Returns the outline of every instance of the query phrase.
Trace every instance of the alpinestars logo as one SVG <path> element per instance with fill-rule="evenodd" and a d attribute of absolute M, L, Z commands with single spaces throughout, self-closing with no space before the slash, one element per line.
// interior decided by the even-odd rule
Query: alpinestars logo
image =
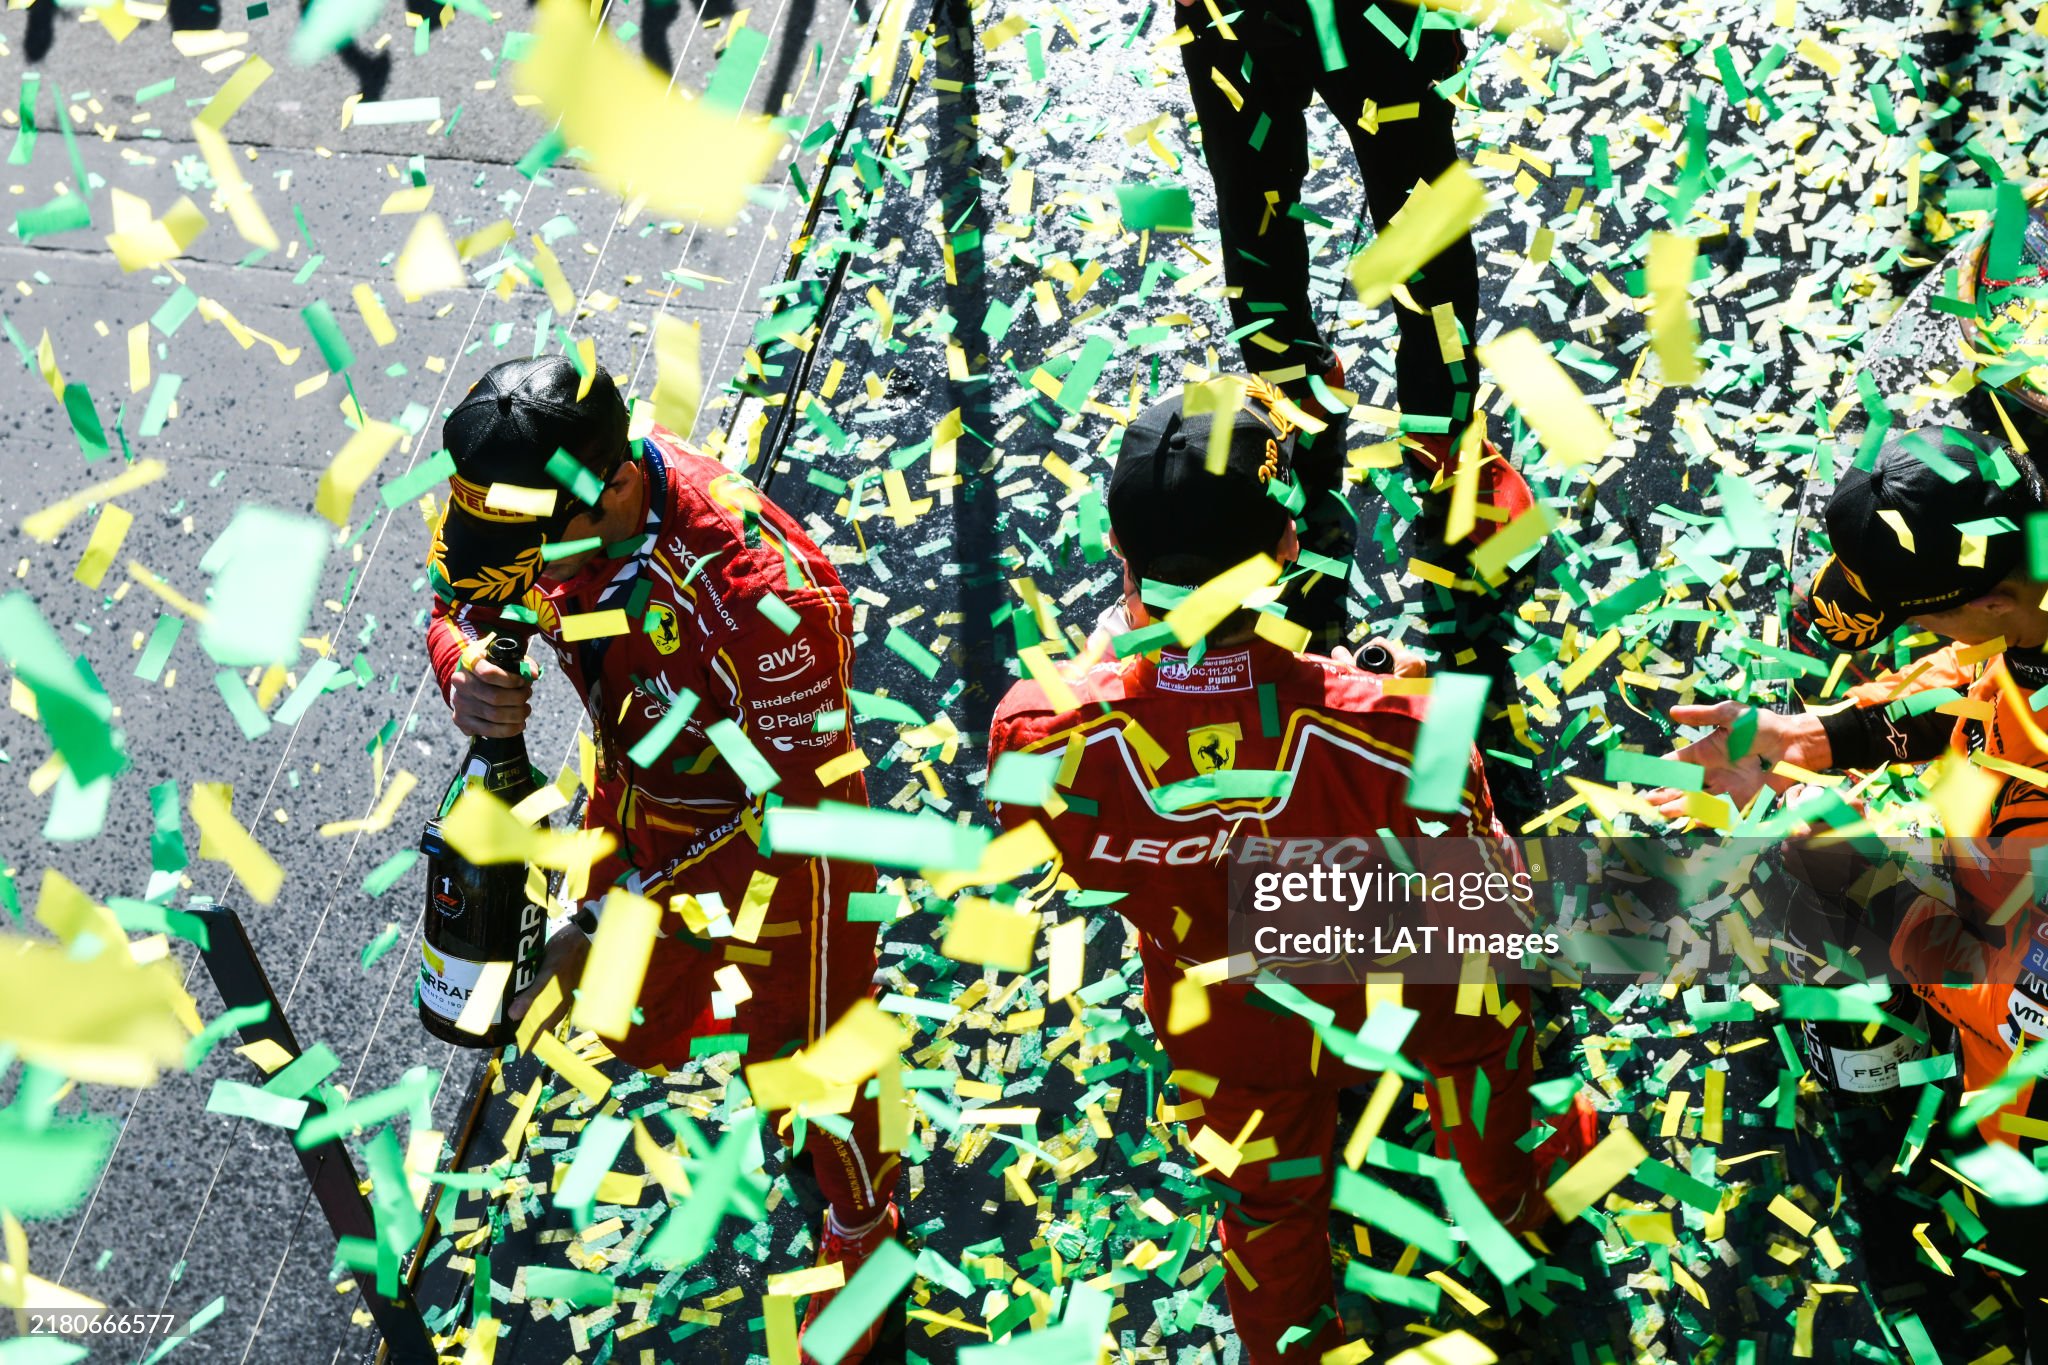
<path fill-rule="evenodd" d="M 815 662 L 814 652 L 809 640 L 798 640 L 782 648 L 761 654 L 756 661 L 757 674 L 763 681 L 772 682 L 788 681 L 804 674 Z"/>

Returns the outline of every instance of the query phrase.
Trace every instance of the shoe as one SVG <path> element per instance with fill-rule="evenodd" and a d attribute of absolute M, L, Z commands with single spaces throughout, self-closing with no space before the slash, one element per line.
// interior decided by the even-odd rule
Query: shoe
<path fill-rule="evenodd" d="M 1575 1095 L 1571 1106 L 1560 1114 L 1546 1116 L 1545 1120 L 1553 1127 L 1553 1134 L 1531 1152 L 1532 1168 L 1531 1184 L 1517 1209 L 1502 1220 L 1510 1232 L 1534 1231 L 1550 1221 L 1555 1212 L 1544 1193 L 1548 1183 L 1546 1176 L 1553 1169 L 1570 1170 L 1597 1142 L 1597 1113 L 1583 1094 Z"/>
<path fill-rule="evenodd" d="M 837 1262 L 843 1266 L 845 1282 L 850 1282 L 872 1252 L 895 1234 L 900 1225 L 900 1215 L 893 1201 L 866 1229 L 850 1233 L 842 1231 L 834 1214 L 827 1209 L 816 1264 L 822 1266 Z M 840 1358 L 840 1365 L 859 1365 L 874 1348 L 882 1332 L 885 1314 L 877 1314 L 876 1319 Z M 812 1295 L 798 1335 L 799 1348 L 805 1335 L 835 1296 L 837 1290 L 823 1290 Z"/>
<path fill-rule="evenodd" d="M 1534 506 L 1534 494 L 1524 478 L 1489 439 L 1484 441 L 1479 484 L 1479 503 L 1506 514 L 1500 522 L 1481 516 L 1468 537 L 1475 546 L 1484 543 L 1500 528 Z M 1454 471 L 1449 434 L 1411 434 L 1401 445 L 1417 476 L 1433 486 L 1440 475 L 1447 481 Z"/>

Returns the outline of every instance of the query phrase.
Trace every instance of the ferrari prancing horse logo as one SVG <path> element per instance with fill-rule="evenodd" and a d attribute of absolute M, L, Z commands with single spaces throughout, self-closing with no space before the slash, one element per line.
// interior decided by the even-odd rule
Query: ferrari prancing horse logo
<path fill-rule="evenodd" d="M 646 620 L 646 630 L 659 653 L 666 655 L 673 653 L 679 648 L 680 642 L 676 616 L 672 608 L 663 603 L 655 603 L 649 609 Z"/>
<path fill-rule="evenodd" d="M 1233 722 L 1191 728 L 1187 734 L 1188 751 L 1193 765 L 1199 773 L 1205 774 L 1231 768 L 1234 764 L 1236 744 L 1242 737 L 1240 723 Z"/>

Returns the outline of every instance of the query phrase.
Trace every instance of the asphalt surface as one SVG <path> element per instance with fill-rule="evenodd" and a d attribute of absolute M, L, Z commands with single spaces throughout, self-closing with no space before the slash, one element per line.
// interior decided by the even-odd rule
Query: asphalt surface
<path fill-rule="evenodd" d="M 580 297 L 609 291 L 619 302 L 577 324 L 609 367 L 651 389 L 647 333 L 659 311 L 702 323 L 707 374 L 736 370 L 762 287 L 779 281 L 803 206 L 784 179 L 731 231 L 620 221 L 622 205 L 567 163 L 529 182 L 514 166 L 547 129 L 537 114 L 472 86 L 505 77 L 495 54 L 526 19 L 517 6 L 496 26 L 463 14 L 418 57 L 401 11 L 386 13 L 364 40 L 391 35 L 383 100 L 437 96 L 465 111 L 445 137 L 423 126 L 340 126 L 343 103 L 363 86 L 341 59 L 295 68 L 287 58 L 291 16 L 223 21 L 277 69 L 227 128 L 275 226 L 290 242 L 298 207 L 309 239 L 252 266 L 223 216 L 169 269 L 124 275 L 91 233 L 5 243 L 9 322 L 32 348 L 46 329 L 65 377 L 87 383 L 110 435 L 122 406 L 137 456 L 166 462 L 165 478 L 123 501 L 136 517 L 123 553 L 195 596 L 205 582 L 197 564 L 242 502 L 310 514 L 317 478 L 347 437 L 341 380 L 294 401 L 293 388 L 321 366 L 298 310 L 325 298 L 358 348 L 353 394 L 370 416 L 392 420 L 414 404 L 437 415 L 379 471 L 388 480 L 438 447 L 439 416 L 490 362 L 530 351 L 546 299 L 527 286 L 505 301 L 481 288 L 405 304 L 391 284 L 391 263 L 411 219 L 377 214 L 414 154 L 424 154 L 437 211 L 456 235 L 515 218 L 522 242 L 545 231 Z M 117 566 L 97 593 L 70 579 L 88 524 L 43 547 L 20 533 L 21 516 L 112 471 L 121 455 L 84 467 L 69 423 L 33 369 L 8 366 L 1 406 L 5 550 L 46 616 L 83 648 L 114 693 L 132 761 L 97 839 L 80 845 L 42 842 L 43 806 L 19 780 L 6 783 L 4 856 L 31 895 L 42 866 L 56 867 L 98 895 L 141 895 L 149 877 L 150 785 L 230 782 L 239 814 L 289 872 L 276 905 L 253 905 L 218 863 L 192 865 L 188 891 L 238 908 L 299 1038 L 326 1041 L 344 1061 L 335 1079 L 357 1095 L 390 1084 L 419 1064 L 442 1073 L 436 1121 L 458 1110 L 468 1057 L 427 1037 L 412 1018 L 409 991 L 421 872 L 374 901 L 359 889 L 368 870 L 409 847 L 462 751 L 437 694 L 422 690 L 426 521 L 411 503 L 384 517 L 372 482 L 344 541 L 330 552 L 306 634 L 331 638 L 338 663 L 360 660 L 364 685 L 326 694 L 299 723 L 247 740 L 218 701 L 212 664 L 186 634 L 156 686 L 131 675 L 161 605 Z M 222 1315 L 180 1353 L 220 1361 L 330 1360 L 365 1348 L 358 1301 L 331 1286 L 332 1243 L 284 1134 L 203 1112 L 214 1078 L 254 1079 L 249 1064 L 224 1049 L 192 1076 L 143 1092 L 90 1094 L 87 1105 L 123 1123 L 107 1174 L 79 1215 L 35 1228 L 36 1272 L 113 1304 L 188 1314 L 225 1295 Z M 77 15 L 47 6 L 9 16 L 7 67 L 41 73 L 43 137 L 12 205 L 40 202 L 68 172 L 52 113 L 52 87 L 113 136 L 78 139 L 87 173 L 167 209 L 186 174 L 202 176 L 188 121 L 223 80 L 174 50 L 166 22 L 146 23 L 119 45 Z M 772 36 L 748 104 L 820 122 L 840 92 L 803 62 L 817 46 L 835 71 L 863 31 L 850 9 L 789 2 L 754 7 L 749 22 Z M 147 391 L 128 393 L 126 331 L 156 314 L 182 284 L 301 353 L 294 368 L 196 314 L 151 339 L 154 374 L 182 374 L 175 414 L 155 439 L 136 436 Z M 701 90 L 732 20 L 658 5 L 635 17 L 667 39 L 679 85 Z M 386 832 L 323 839 L 320 824 L 366 814 L 376 804 L 368 742 L 395 723 L 387 771 L 417 773 L 422 786 Z M 548 678 L 529 748 L 551 771 L 573 755 L 576 701 Z M 21 778 L 45 757 L 38 727 L 12 710 L 0 724 L 0 746 Z M 360 281 L 375 281 L 400 338 L 377 348 L 349 298 Z M 366 972 L 359 954 L 393 923 L 408 937 Z M 220 1003 L 196 964 L 187 981 L 209 1018 Z M 137 108 L 136 92 L 173 77 L 177 89 Z M 664 271 L 704 276 L 667 286 Z"/>
<path fill-rule="evenodd" d="M 1116 408 L 1177 381 L 1227 330 L 1213 284 L 1137 300 L 1151 259 L 1194 273 L 1214 240 L 1122 235 L 1101 205 L 1117 183 L 1179 180 L 1207 224 L 1211 198 L 1181 114 L 1169 8 L 1024 7 L 1034 37 L 972 45 L 952 15 L 890 138 L 892 104 L 856 111 L 854 137 L 896 164 L 870 183 L 843 161 L 796 294 L 819 308 L 818 363 L 767 352 L 812 393 L 845 361 L 831 404 L 846 442 L 804 416 L 756 477 L 855 552 L 841 572 L 867 594 L 858 685 L 952 717 L 967 737 L 932 801 L 886 733 L 870 744 L 876 802 L 971 813 L 987 714 L 1014 671 L 992 618 L 1022 573 L 1059 595 L 1061 620 L 1086 632 L 1113 581 L 1073 543 L 1073 494 L 1039 459 L 1054 449 L 1083 477 L 1103 473 L 1107 418 L 1034 403 L 1030 373 L 1105 334 L 1113 343 L 1092 397 Z M 1749 6 L 1601 6 L 1589 19 L 1615 52 L 1665 54 L 1608 72 L 1582 54 L 1558 90 L 1531 88 L 1500 48 L 1483 59 L 1470 145 L 1522 165 L 1479 164 L 1504 203 L 1482 229 L 1484 338 L 1509 325 L 1585 340 L 1596 356 L 1574 376 L 1632 443 L 1600 488 L 1537 475 L 1571 517 L 1572 568 L 1599 592 L 1671 562 L 1718 459 L 1772 498 L 1797 496 L 1813 457 L 1771 437 L 1812 435 L 1811 410 L 1851 394 L 1861 336 L 1934 255 L 1897 201 L 1869 202 L 1911 149 L 1852 120 L 1821 68 L 1789 69 L 1779 94 L 1820 136 L 1793 166 L 1794 117 L 1739 117 L 1709 88 L 1716 38 L 1750 71 L 1771 47 L 1813 33 L 1902 91 L 1897 56 L 1978 87 L 1977 108 L 2033 79 L 1927 8 L 1802 4 L 1789 32 Z M 376 211 L 422 152 L 438 211 L 458 234 L 501 217 L 551 231 L 571 285 L 620 299 L 578 324 L 610 366 L 651 383 L 644 345 L 665 269 L 716 277 L 665 305 L 705 324 L 706 376 L 735 374 L 804 209 L 784 178 L 731 234 L 613 224 L 621 205 L 565 166 L 531 182 L 513 168 L 544 126 L 504 96 L 503 30 L 464 12 L 420 54 L 396 12 L 369 27 L 386 52 L 293 68 L 284 55 L 291 19 L 193 10 L 177 26 L 242 31 L 278 70 L 228 128 L 281 235 L 306 219 L 294 256 L 250 264 L 222 219 L 174 266 L 186 285 L 302 353 L 294 366 L 196 316 L 151 339 L 154 371 L 184 375 L 175 415 L 155 438 L 133 436 L 147 391 L 128 393 L 126 330 L 153 317 L 180 282 L 166 270 L 121 275 L 93 232 L 0 245 L 16 286 L 0 309 L 31 350 L 46 329 L 65 377 L 87 382 L 110 433 L 122 400 L 137 454 L 167 461 L 164 479 L 121 500 L 137 517 L 123 553 L 197 596 L 200 559 L 240 502 L 307 511 L 318 474 L 345 438 L 339 380 L 294 400 L 319 363 L 297 310 L 322 297 L 355 343 L 354 395 L 373 417 L 440 411 L 491 358 L 532 349 L 541 293 L 470 291 L 406 305 L 387 286 L 410 220 Z M 359 890 L 366 871 L 408 846 L 460 749 L 422 677 L 424 518 L 409 504 L 377 517 L 367 490 L 325 573 L 310 626 L 368 678 L 321 698 L 300 725 L 244 739 L 187 633 L 162 684 L 131 676 L 159 603 L 116 569 L 97 593 L 70 579 L 91 521 L 43 547 L 18 531 L 21 516 L 111 471 L 121 456 L 83 467 L 65 415 L 27 363 L 6 373 L 0 507 L 21 584 L 110 687 L 133 757 L 98 839 L 70 845 L 38 837 L 48 805 L 21 781 L 0 784 L 0 851 L 28 890 L 47 864 L 99 895 L 140 895 L 149 875 L 149 785 L 219 780 L 289 876 L 276 906 L 254 906 L 216 863 L 194 863 L 189 892 L 239 908 L 300 1037 L 333 1046 L 352 1094 L 390 1085 L 417 1064 L 440 1071 L 436 1124 L 454 1129 L 473 1058 L 425 1038 L 406 1002 L 418 870 L 377 900 Z M 224 1312 L 176 1358 L 230 1361 L 349 1360 L 373 1344 L 282 1134 L 202 1112 L 212 1079 L 251 1071 L 224 1049 L 196 1072 L 137 1095 L 94 1090 L 75 1102 L 123 1121 L 121 1144 L 86 1208 L 30 1229 L 36 1272 L 112 1302 L 190 1312 L 224 1296 Z M 1739 1339 L 1787 1354 L 1800 1278 L 1761 1256 L 1771 1226 L 1751 1197 L 1720 1239 L 1663 1250 L 1582 1226 L 1556 1244 L 1558 1314 L 1495 1346 L 1569 1360 L 1721 1357 Z M 945 1263 L 990 1238 L 1012 1266 L 1046 1236 L 1071 1260 L 1113 1266 L 1131 1249 L 1131 1203 L 1155 1195 L 1184 1210 L 1144 1151 L 1155 1078 L 1113 1039 L 1098 1045 L 1107 1082 L 1036 1067 L 1048 1111 L 1074 1114 L 1094 1089 L 1109 1129 L 1095 1167 L 1034 1213 L 1005 1198 L 996 1150 L 926 1162 L 905 1224 Z M 79 108 L 85 169 L 163 210 L 198 163 L 184 123 L 221 79 L 171 48 L 167 22 L 145 23 L 123 43 L 45 0 L 8 27 L 10 60 Z M 1538 229 L 1551 224 L 1580 271 L 1625 289 L 1645 186 L 1673 183 L 1689 97 L 1709 99 L 1714 211 L 1732 228 L 1752 187 L 1764 202 L 1756 232 L 1707 233 L 1704 335 L 1719 357 L 1703 397 L 1631 379 L 1643 325 L 1595 284 L 1522 268 Z M 619 1342 L 614 1359 L 742 1359 L 761 1350 L 756 1293 L 765 1274 L 808 1261 L 801 1191 L 792 1189 L 762 1226 L 727 1225 L 720 1248 L 666 1289 L 702 1320 Z M 1548 1065 L 1604 1071 L 1611 1110 L 1640 1113 L 1712 1044 L 1773 1043 L 1768 1031 L 1727 1024 L 1692 1033 L 1670 1003 L 1643 996 L 1615 1010 L 1566 996 Z M 785 0 L 750 10 L 748 25 L 774 35 L 749 106 L 833 122 L 866 18 Z M 1391 405 L 1390 316 L 1339 303 L 1338 262 L 1362 239 L 1346 155 L 1323 125 L 1308 201 L 1333 221 L 1318 258 L 1364 402 Z M 1128 1351 L 1176 1361 L 1234 1356 L 1211 1256 L 1186 1283 L 1129 1285 L 1116 1327 Z M 918 446 L 957 408 L 964 485 L 911 491 L 935 501 L 909 528 L 842 516 L 834 483 Z M 1579 702 L 1534 727 L 1548 800 L 1617 741 L 1653 742 L 1645 699 L 1618 707 L 1612 663 Z M 1423 641 L 1436 602 L 1400 565 L 1436 551 L 1365 482 L 1354 501 L 1401 553 L 1361 562 L 1360 626 Z M 1763 1192 L 1798 1183 L 1823 1206 L 1846 1163 L 1812 1102 L 1797 1133 L 1759 1132 L 1738 1179 Z M 935 958 L 936 916 L 917 914 L 889 928 L 883 953 L 890 984 L 949 999 L 982 975 Z M 664 37 L 682 85 L 701 89 L 732 17 L 654 6 L 609 18 Z M 422 781 L 389 830 L 355 839 L 316 832 L 375 805 L 370 740 L 397 722 L 383 762 Z M 338 124 L 366 80 L 384 100 L 440 96 L 453 129 Z M 567 1318 L 535 1321 L 508 1302 L 502 1359 L 559 1360 L 577 1348 Z M 548 769 L 572 755 L 577 710 L 553 679 L 543 684 L 529 746 Z M 464 1322 L 472 1271 L 435 1246 L 421 1294 L 437 1326 Z M 1858 1298 L 1822 1309 L 1830 1353 L 1897 1353 Z M 962 1072 L 1015 1083 L 990 1057 L 1004 1021 L 971 1014 L 951 1027 Z M 514 1299 L 514 1270 L 560 1250 L 544 1217 L 493 1255 L 493 1295 Z M 912 1290 L 916 1308 L 982 1320 L 1000 1310 L 932 1273 Z M 401 339 L 375 348 L 347 299 L 359 281 L 379 281 Z M 0 715 L 0 746 L 21 778 L 47 757 L 39 729 L 12 710 Z M 70 171 L 47 130 L 12 202 L 39 204 Z M 1776 1062 L 1730 1080 L 1737 1127 L 1759 1127 Z M 895 624 L 947 659 L 933 681 L 881 644 Z M 1615 191 L 1588 223 L 1593 133 L 1611 139 Z M 913 1319 L 904 1350 L 950 1360 L 966 1334 Z M 1090 972 L 1121 965 L 1120 923 L 1097 916 Z M 1732 567 L 1768 597 L 1790 542 Z M 1726 676 L 1675 628 L 1653 643 L 1680 666 Z M 1120 134 L 1157 117 L 1177 170 Z M 1556 545 L 1536 567 L 1546 610 L 1564 591 Z M 1967 139 L 1957 118 L 1925 126 L 1931 145 L 1955 153 Z M 877 341 L 868 287 L 890 299 L 895 341 Z M 1029 290 L 1042 277 L 1058 282 L 1057 316 L 1039 319 Z M 358 953 L 392 923 L 400 944 L 366 971 Z M 1998 1323 L 1938 1343 L 1974 1360 Z M 1909 1256 L 1878 1300 L 1932 1275 Z M 433 449 L 436 415 L 385 473 Z M 501 1094 L 484 1115 L 485 1158 L 507 1114 Z M 1674 1259 L 1701 1285 L 1706 1305 L 1674 1284 Z M 137 107 L 135 93 L 173 75 L 177 89 Z M 1382 1309 L 1376 1339 L 1393 1342 L 1407 1324 Z M 1108 267 L 1089 290 L 1064 297 L 1092 261 Z M 945 336 L 964 348 L 968 379 L 949 370 Z M 679 1100 L 703 1085 L 694 1069 L 665 1087 Z M 209 1016 L 219 1003 L 197 970 L 191 988 Z M 737 1284 L 748 1296 L 718 1310 L 701 1305 Z M 1128 988 L 1102 1006 L 1139 1019 Z M 525 1172 L 545 1190 L 551 1154 Z"/>

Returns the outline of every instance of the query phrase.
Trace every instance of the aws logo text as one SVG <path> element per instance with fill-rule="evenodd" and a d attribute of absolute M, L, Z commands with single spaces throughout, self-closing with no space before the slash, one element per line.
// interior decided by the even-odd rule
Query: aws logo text
<path fill-rule="evenodd" d="M 758 677 L 767 682 L 782 682 L 796 678 L 808 671 L 816 659 L 809 640 L 799 640 L 776 650 L 762 653 L 757 659 L 756 666 Z"/>

